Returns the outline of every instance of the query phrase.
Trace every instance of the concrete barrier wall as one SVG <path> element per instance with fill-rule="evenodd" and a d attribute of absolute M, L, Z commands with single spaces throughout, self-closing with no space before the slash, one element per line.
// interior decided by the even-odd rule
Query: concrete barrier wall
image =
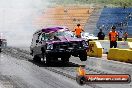
<path fill-rule="evenodd" d="M 103 51 L 102 47 L 100 43 L 101 42 L 95 41 L 89 41 L 89 48 L 87 52 L 88 57 L 89 56 L 96 57 L 102 57 Z"/>
<path fill-rule="evenodd" d="M 111 48 L 109 51 L 108 56 L 107 54 L 107 59 L 111 60 L 114 59 L 116 54 L 115 53 L 117 52 L 118 48 Z"/>
<path fill-rule="evenodd" d="M 109 51 L 110 47 L 110 43 L 109 40 L 99 40 L 100 43 L 103 49 L 103 53 L 105 54 Z"/>
<path fill-rule="evenodd" d="M 107 57 L 108 60 L 114 60 L 124 62 L 132 62 L 132 42 L 130 42 L 118 41 L 118 47 L 120 48 L 109 48 L 108 54 Z M 105 46 L 106 43 L 109 44 L 108 42 L 110 41 L 104 40 L 102 45 L 101 45 L 100 41 L 89 41 L 89 48 L 87 52 L 87 55 L 93 57 L 102 57 L 103 51 L 104 50 L 102 46 L 106 47 L 105 48 L 109 47 L 107 45 Z M 124 49 L 124 48 L 128 48 L 129 49 Z"/>
<path fill-rule="evenodd" d="M 117 48 L 126 49 L 132 49 L 132 42 L 124 41 L 117 41 Z M 109 52 L 110 46 L 110 41 L 108 40 L 99 40 L 100 44 L 102 45 L 103 51 L 104 54 L 108 52 Z"/>
<path fill-rule="evenodd" d="M 128 42 L 129 49 L 131 49 L 132 51 L 132 42 Z"/>
<path fill-rule="evenodd" d="M 107 54 L 107 59 L 110 60 L 114 60 L 124 62 L 128 62 L 132 61 L 132 50 L 130 49 L 123 49 L 115 48 L 111 48 L 109 51 L 108 56 Z"/>

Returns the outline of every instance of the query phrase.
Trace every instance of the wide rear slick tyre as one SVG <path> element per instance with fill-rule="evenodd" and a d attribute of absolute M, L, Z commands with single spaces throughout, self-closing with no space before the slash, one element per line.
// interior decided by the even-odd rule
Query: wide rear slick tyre
<path fill-rule="evenodd" d="M 86 61 L 87 59 L 87 53 L 88 52 L 84 51 L 80 53 L 79 56 L 79 57 L 81 61 Z"/>
<path fill-rule="evenodd" d="M 35 55 L 33 59 L 34 62 L 41 62 L 41 58 L 39 56 Z"/>
<path fill-rule="evenodd" d="M 51 59 L 53 58 L 49 57 L 51 56 L 47 54 L 46 57 L 46 62 L 45 60 L 46 65 L 50 65 L 51 63 Z"/>

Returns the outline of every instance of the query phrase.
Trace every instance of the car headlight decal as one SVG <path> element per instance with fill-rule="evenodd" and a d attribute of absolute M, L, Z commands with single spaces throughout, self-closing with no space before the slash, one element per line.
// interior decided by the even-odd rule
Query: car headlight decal
<path fill-rule="evenodd" d="M 83 41 L 82 42 L 83 47 L 88 47 L 88 46 L 87 42 Z"/>

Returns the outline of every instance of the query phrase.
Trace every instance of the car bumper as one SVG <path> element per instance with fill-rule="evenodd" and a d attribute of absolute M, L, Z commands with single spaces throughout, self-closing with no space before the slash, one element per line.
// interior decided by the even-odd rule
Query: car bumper
<path fill-rule="evenodd" d="M 88 49 L 86 48 L 82 48 L 74 49 L 70 48 L 72 49 L 64 49 L 52 50 L 46 50 L 46 53 L 49 54 L 54 54 L 59 55 L 65 53 L 63 54 L 68 53 L 72 55 L 74 53 L 79 53 L 83 51 L 86 51 Z"/>

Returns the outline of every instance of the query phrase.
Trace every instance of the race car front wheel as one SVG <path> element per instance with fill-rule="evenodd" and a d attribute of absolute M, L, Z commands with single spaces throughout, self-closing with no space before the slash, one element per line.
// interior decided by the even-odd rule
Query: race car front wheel
<path fill-rule="evenodd" d="M 65 62 L 63 63 L 68 62 L 69 62 L 69 57 L 70 59 L 71 55 L 65 55 L 65 56 L 61 58 L 62 62 Z"/>

